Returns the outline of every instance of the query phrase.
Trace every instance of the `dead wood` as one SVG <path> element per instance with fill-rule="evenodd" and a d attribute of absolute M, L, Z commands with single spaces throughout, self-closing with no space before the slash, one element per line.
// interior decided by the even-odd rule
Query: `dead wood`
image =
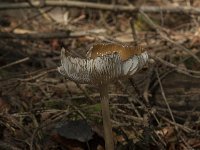
<path fill-rule="evenodd" d="M 59 38 L 57 39 L 62 38 L 74 38 L 84 36 L 91 34 L 92 33 L 82 32 L 77 32 L 71 33 L 70 31 L 66 32 L 68 31 L 64 32 L 60 32 L 48 33 L 32 33 L 18 34 L 14 33 L 0 32 L 0 38 L 7 39 L 28 39 L 26 40 L 35 39 L 46 39 Z"/>
<path fill-rule="evenodd" d="M 46 6 L 47 7 L 57 6 L 62 7 L 78 8 L 87 9 L 87 8 L 94 9 L 104 10 L 108 11 L 121 12 L 132 12 L 140 10 L 147 13 L 178 13 L 197 14 L 195 15 L 200 14 L 200 8 L 191 7 L 183 6 L 144 6 L 138 7 L 131 5 L 127 6 L 123 5 L 105 4 L 88 2 L 74 1 L 45 1 L 42 7 Z M 31 3 L 25 2 L 21 3 L 2 3 L 0 4 L 0 8 L 1 10 L 10 9 L 32 8 L 33 8 L 37 7 L 40 8 L 41 6 L 40 2 L 34 2 L 34 4 L 32 5 L 29 4 Z"/>

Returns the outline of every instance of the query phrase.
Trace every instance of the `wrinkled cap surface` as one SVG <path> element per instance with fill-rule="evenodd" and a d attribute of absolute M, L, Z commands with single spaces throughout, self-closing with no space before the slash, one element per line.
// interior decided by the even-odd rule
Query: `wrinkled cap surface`
<path fill-rule="evenodd" d="M 111 82 L 116 79 L 124 78 L 132 76 L 144 66 L 148 60 L 148 55 L 146 51 L 141 47 L 124 46 L 119 44 L 97 44 L 92 47 L 88 53 L 88 58 L 86 59 L 72 57 L 68 55 L 67 57 L 66 53 L 64 49 L 61 50 L 61 66 L 57 68 L 59 72 L 64 75 L 70 79 L 79 83 L 103 84 L 105 84 Z"/>

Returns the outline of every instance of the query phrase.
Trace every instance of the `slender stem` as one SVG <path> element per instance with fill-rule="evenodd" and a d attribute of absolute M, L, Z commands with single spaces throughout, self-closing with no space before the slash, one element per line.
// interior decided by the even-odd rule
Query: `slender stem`
<path fill-rule="evenodd" d="M 104 132 L 105 146 L 106 150 L 114 150 L 114 144 L 112 132 L 112 128 L 110 116 L 109 103 L 108 89 L 108 85 L 102 85 L 104 86 L 100 86 L 100 94 L 101 100 L 102 114 L 103 120 Z"/>

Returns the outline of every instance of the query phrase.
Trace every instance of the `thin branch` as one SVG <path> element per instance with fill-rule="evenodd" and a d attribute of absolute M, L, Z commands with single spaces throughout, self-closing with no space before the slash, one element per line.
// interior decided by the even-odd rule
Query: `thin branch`
<path fill-rule="evenodd" d="M 11 67 L 12 66 L 26 61 L 29 60 L 29 57 L 27 57 L 22 59 L 21 59 L 14 62 L 8 64 L 1 67 L 0 66 L 0 70 L 3 69 L 8 68 L 6 67 Z"/>
<path fill-rule="evenodd" d="M 200 63 L 200 59 L 188 49 L 185 47 L 174 41 L 163 32 L 164 30 L 164 28 L 163 28 L 158 25 L 146 14 L 142 11 L 139 12 L 144 16 L 146 23 L 150 26 L 156 31 L 157 31 L 160 36 L 161 37 L 168 42 L 172 44 L 173 44 L 178 47 L 182 50 L 191 55 L 196 61 Z"/>
<path fill-rule="evenodd" d="M 129 6 L 123 5 L 106 4 L 94 3 L 90 2 L 72 1 L 60 1 L 52 0 L 50 1 L 46 0 L 44 4 L 42 6 L 46 7 L 53 6 L 66 7 L 79 8 L 88 9 L 86 8 L 104 10 L 108 11 L 123 12 L 131 12 L 139 10 L 137 9 L 139 8 L 132 5 L 127 5 Z M 200 8 L 197 8 L 189 6 L 166 6 L 162 7 L 158 6 L 143 6 L 138 9 L 147 13 L 161 13 L 159 12 L 166 13 L 183 13 L 196 14 L 200 14 Z M 36 7 L 40 8 L 41 6 L 40 2 L 36 1 L 38 2 L 33 2 L 31 6 L 28 2 L 14 3 L 1 3 L 0 6 L 0 10 L 11 9 L 31 8 L 36 8 Z M 32 6 L 33 4 L 34 6 L 34 7 Z"/>
<path fill-rule="evenodd" d="M 138 39 L 135 28 L 135 22 L 136 18 L 135 20 L 136 17 L 132 17 L 130 21 L 130 24 L 132 32 L 133 40 L 133 44 L 137 46 L 138 44 Z M 135 14 L 135 16 L 136 16 L 136 15 Z"/>
<path fill-rule="evenodd" d="M 53 72 L 57 71 L 57 68 L 53 68 L 53 69 L 46 70 L 36 75 L 29 78 L 22 79 L 18 79 L 18 81 L 24 82 L 28 82 L 34 80 L 35 80 L 42 77 L 51 72 Z"/>
<path fill-rule="evenodd" d="M 22 34 L 10 33 L 4 32 L 0 32 L 0 39 L 6 39 L 4 38 L 9 39 L 13 39 L 11 38 L 18 39 L 24 39 L 28 40 L 33 39 L 44 39 L 61 38 L 73 38 L 85 36 L 93 34 L 98 34 L 103 33 L 106 31 L 103 29 L 92 29 L 94 30 L 83 31 L 79 31 L 73 32 L 69 31 L 61 32 L 43 33 L 33 33 L 29 34 L 29 33 Z"/>
<path fill-rule="evenodd" d="M 81 88 L 81 85 L 79 83 L 75 82 L 76 86 L 82 91 L 90 104 L 93 104 L 94 102 L 94 100 L 82 86 Z"/>
<path fill-rule="evenodd" d="M 135 105 L 131 100 L 131 98 L 134 99 L 134 94 L 133 96 L 132 92 L 130 92 L 120 80 L 118 80 L 118 84 L 125 90 L 126 90 L 131 97 L 129 98 L 128 99 L 128 100 L 132 107 L 138 117 L 142 117 L 141 116 Z"/>
<path fill-rule="evenodd" d="M 158 73 L 157 69 L 155 69 L 156 71 L 156 73 L 159 84 L 162 96 L 168 109 L 173 122 L 176 123 L 171 109 L 167 100 L 163 87 Z"/>
<path fill-rule="evenodd" d="M 44 39 L 59 38 L 69 38 L 70 36 L 70 32 L 63 32 L 47 33 L 30 33 L 32 34 L 28 33 L 22 34 L 10 33 L 4 32 L 0 32 L 0 39 L 28 39 L 26 40 L 35 39 Z"/>
<path fill-rule="evenodd" d="M 11 31 L 13 31 L 23 25 L 28 23 L 29 21 L 38 17 L 42 15 L 42 13 L 40 12 L 36 14 L 27 18 L 27 19 L 21 22 L 15 26 L 13 27 Z M 46 10 L 43 11 L 46 13 L 52 10 L 54 8 L 50 8 Z"/>
<path fill-rule="evenodd" d="M 183 72 L 196 74 L 200 74 L 200 71 L 192 70 L 178 67 L 178 66 L 167 61 L 166 61 L 159 57 L 155 56 L 150 56 L 154 59 L 157 60 L 166 66 L 176 69 L 178 72 Z"/>
<path fill-rule="evenodd" d="M 166 121 L 172 125 L 176 126 L 177 127 L 188 133 L 190 133 L 193 132 L 191 133 L 197 132 L 195 130 L 191 129 L 190 128 L 185 126 L 172 121 L 163 116 L 159 114 L 157 115 L 162 118 L 162 119 Z"/>

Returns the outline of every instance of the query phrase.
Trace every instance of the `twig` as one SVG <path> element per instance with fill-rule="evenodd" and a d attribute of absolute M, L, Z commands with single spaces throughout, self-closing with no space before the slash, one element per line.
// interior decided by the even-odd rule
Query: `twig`
<path fill-rule="evenodd" d="M 109 97 L 116 97 L 127 98 L 130 96 L 126 94 L 109 94 Z M 78 96 L 74 96 L 70 98 L 73 100 L 78 99 L 82 99 L 87 97 L 85 96 L 82 95 Z M 99 93 L 96 93 L 89 95 L 92 99 L 97 98 L 101 97 L 100 96 L 100 94 Z"/>
<path fill-rule="evenodd" d="M 49 7 L 50 6 L 68 7 L 79 8 L 87 9 L 88 8 L 93 9 L 97 9 L 110 11 L 119 12 L 130 12 L 137 11 L 138 9 L 138 8 L 143 11 L 149 13 L 161 13 L 159 12 L 166 13 L 183 13 L 196 14 L 200 14 L 200 8 L 197 8 L 189 6 L 163 6 L 165 7 L 157 6 L 143 6 L 139 7 L 131 5 L 126 6 L 124 5 L 105 4 L 95 3 L 90 2 L 72 1 L 60 1 L 52 0 L 50 1 L 46 0 L 43 6 Z M 41 7 L 40 2 L 36 1 L 31 4 L 35 6 L 34 7 L 29 4 L 28 2 L 14 3 L 2 3 L 0 4 L 0 8 L 1 10 L 10 9 L 32 8 L 36 8 L 36 7 L 40 8 Z"/>
<path fill-rule="evenodd" d="M 40 130 L 40 126 L 39 126 L 35 128 L 31 137 L 30 148 L 30 150 L 33 150 L 33 146 L 37 144 L 34 144 L 34 140 L 37 135 L 39 130 Z"/>
<path fill-rule="evenodd" d="M 94 30 L 83 31 L 79 31 L 73 32 L 69 31 L 61 32 L 45 33 L 37 33 L 27 34 L 29 33 L 23 34 L 10 33 L 4 32 L 0 32 L 0 39 L 6 39 L 4 38 L 8 39 L 12 38 L 19 39 L 28 39 L 26 40 L 35 39 L 44 39 L 61 38 L 73 38 L 85 36 L 93 34 L 98 34 L 103 33 L 106 31 L 103 29 L 92 29 Z"/>
<path fill-rule="evenodd" d="M 38 17 L 42 15 L 41 13 L 37 13 L 37 14 L 27 18 L 27 19 L 21 22 L 11 29 L 11 31 L 13 31 L 17 28 L 18 28 L 24 24 L 25 24 L 29 21 Z M 47 12 L 46 13 L 52 10 L 54 8 L 50 8 L 46 10 L 43 12 Z"/>
<path fill-rule="evenodd" d="M 167 76 L 175 71 L 176 71 L 176 69 L 172 69 L 168 71 L 165 72 L 165 74 L 164 72 L 162 76 L 160 76 L 161 81 L 162 80 L 167 77 Z M 150 92 L 151 91 L 159 84 L 156 80 L 150 88 Z M 180 63 L 182 63 L 191 58 L 191 56 L 190 56 L 186 58 L 181 61 Z M 199 76 L 194 76 L 190 74 L 185 74 L 186 75 L 190 77 L 197 78 L 199 78 Z M 184 72 L 180 72 L 179 70 L 179 73 L 183 73 L 184 74 Z M 150 56 L 153 58 L 153 57 L 151 54 Z"/>
<path fill-rule="evenodd" d="M 147 24 L 151 26 L 154 30 L 158 32 L 158 33 L 162 38 L 168 42 L 173 44 L 178 47 L 182 50 L 183 50 L 192 56 L 196 61 L 200 63 L 200 59 L 188 49 L 185 47 L 177 43 L 168 37 L 162 30 L 164 30 L 163 28 L 153 22 L 151 18 L 142 11 L 139 12 L 145 17 L 143 18 L 147 19 L 145 20 Z"/>
<path fill-rule="evenodd" d="M 143 97 L 146 103 L 149 104 L 150 104 L 149 100 L 149 96 L 150 92 L 149 94 L 150 89 L 148 88 L 150 88 L 150 84 L 153 79 L 151 78 L 153 78 L 154 66 L 155 65 L 151 66 L 150 66 L 147 73 L 148 74 L 145 86 L 144 87 Z"/>
<path fill-rule="evenodd" d="M 161 93 L 163 97 L 168 109 L 173 122 L 175 126 L 175 131 L 178 133 L 178 127 L 180 127 L 180 125 L 176 123 L 171 109 L 169 105 L 166 97 L 163 89 L 161 81 L 159 77 L 159 75 L 157 70 L 156 68 L 156 73 L 160 87 L 161 91 Z M 191 147 L 184 141 L 183 141 L 186 145 L 187 147 Z M 177 134 L 176 133 L 177 138 L 178 136 L 178 135 L 181 133 Z M 182 138 L 184 137 L 180 136 L 181 139 L 184 139 Z M 184 127 L 185 130 L 185 126 L 182 127 L 181 125 L 182 129 Z"/>
<path fill-rule="evenodd" d="M 177 128 L 179 128 L 186 132 L 190 133 L 193 132 L 193 133 L 196 132 L 191 129 L 183 125 L 173 122 L 168 119 L 164 117 L 159 115 L 162 119 L 168 122 L 176 127 L 175 129 L 177 132 Z M 190 149 L 192 150 L 191 146 L 186 142 L 182 136 L 180 136 L 180 138 L 187 147 L 187 149 L 191 150 Z M 180 134 L 180 133 L 181 132 L 177 133 Z M 177 137 L 177 134 L 176 135 Z"/>
<path fill-rule="evenodd" d="M 198 117 L 200 116 L 200 112 L 198 111 L 194 111 L 194 109 L 190 111 L 182 111 L 172 110 L 173 114 L 177 117 L 182 118 L 185 120 L 184 126 L 185 125 L 189 124 L 187 123 L 191 124 L 195 122 L 196 121 L 198 121 Z M 164 115 L 169 112 L 168 111 L 166 108 L 156 107 L 154 108 L 157 110 L 158 114 L 163 115 Z M 188 117 L 193 118 L 187 122 L 186 122 L 188 119 Z M 195 118 L 197 119 L 194 119 Z"/>
<path fill-rule="evenodd" d="M 28 82 L 32 80 L 35 80 L 51 72 L 54 72 L 58 70 L 56 68 L 52 68 L 54 69 L 51 69 L 44 71 L 41 73 L 29 78 L 23 79 L 17 79 L 20 81 L 24 82 Z"/>
<path fill-rule="evenodd" d="M 192 133 L 190 132 L 194 133 L 196 132 L 196 131 L 187 127 L 177 123 L 173 122 L 165 117 L 158 114 L 158 116 L 162 118 L 164 120 L 172 125 L 173 125 L 179 128 L 188 133 Z"/>
<path fill-rule="evenodd" d="M 71 106 L 80 116 L 83 120 L 86 120 L 87 118 L 84 114 L 79 108 L 74 105 L 71 105 Z"/>
<path fill-rule="evenodd" d="M 68 31 L 64 32 L 60 32 L 50 33 L 33 33 L 29 34 L 29 33 L 22 34 L 10 33 L 4 32 L 0 32 L 0 38 L 3 39 L 27 39 L 27 40 L 30 39 L 44 39 L 59 38 L 67 38 L 72 37 L 74 36 L 70 36 L 70 31 L 66 32 Z M 78 35 L 81 36 L 83 35 Z"/>
<path fill-rule="evenodd" d="M 164 60 L 161 58 L 156 56 L 152 56 L 153 59 L 157 60 L 163 64 L 169 67 L 174 68 L 178 71 L 192 73 L 196 74 L 200 74 L 200 71 L 191 70 L 189 69 L 181 68 L 176 65 Z"/>
<path fill-rule="evenodd" d="M 12 66 L 26 61 L 29 60 L 29 57 L 27 57 L 22 59 L 21 59 L 14 62 L 8 64 L 4 66 L 0 67 L 0 71 L 2 69 L 8 68 L 6 67 L 11 67 Z"/>
<path fill-rule="evenodd" d="M 92 98 L 84 88 L 82 88 L 80 84 L 75 82 L 76 86 L 83 92 L 86 98 L 88 98 L 89 103 L 93 104 L 94 102 L 93 98 Z"/>
<path fill-rule="evenodd" d="M 157 77 L 161 91 L 161 93 L 165 102 L 166 105 L 168 109 L 173 122 L 175 122 L 175 120 L 171 109 L 168 103 L 167 99 L 165 95 L 161 81 L 158 73 L 157 69 L 155 69 Z"/>
<path fill-rule="evenodd" d="M 135 105 L 130 99 L 129 97 L 128 100 L 129 102 L 133 108 L 135 112 L 138 117 L 142 117 L 141 116 L 137 109 Z M 123 89 L 126 90 L 131 97 L 132 98 L 134 98 L 134 96 L 130 91 L 126 89 L 125 85 L 119 80 L 118 81 L 118 82 Z"/>
<path fill-rule="evenodd" d="M 135 28 L 135 18 L 137 18 L 133 16 L 130 21 L 130 24 L 132 32 L 133 39 L 133 41 L 134 39 L 133 44 L 137 46 L 138 42 L 138 39 Z M 135 14 L 135 16 L 136 16 L 136 15 Z"/>
<path fill-rule="evenodd" d="M 21 79 L 23 77 L 34 76 L 43 71 L 46 71 L 48 69 L 43 69 L 45 68 L 41 69 L 31 72 L 22 74 L 14 75 L 10 77 L 0 79 L 0 82 L 8 80 L 15 80 L 15 82 L 17 78 L 18 80 L 21 76 Z"/>
<path fill-rule="evenodd" d="M 144 103 L 146 102 L 144 98 L 136 84 L 133 78 L 129 78 L 129 80 L 135 91 L 137 95 L 138 99 Z M 147 102 L 146 105 L 149 105 Z"/>
<path fill-rule="evenodd" d="M 126 118 L 133 121 L 135 122 L 133 123 L 144 124 L 144 118 L 140 117 L 136 117 L 131 115 L 121 114 L 117 113 L 119 114 L 114 114 L 118 117 L 121 117 Z"/>
<path fill-rule="evenodd" d="M 173 68 L 173 70 L 169 72 L 171 73 L 172 71 L 176 71 L 183 74 L 188 76 L 191 77 L 196 78 L 200 78 L 200 75 L 192 75 L 195 74 L 200 74 L 200 71 L 198 71 L 187 69 L 181 68 L 171 63 L 166 61 L 159 57 L 155 56 L 151 56 L 152 58 L 156 60 L 169 67 Z"/>

